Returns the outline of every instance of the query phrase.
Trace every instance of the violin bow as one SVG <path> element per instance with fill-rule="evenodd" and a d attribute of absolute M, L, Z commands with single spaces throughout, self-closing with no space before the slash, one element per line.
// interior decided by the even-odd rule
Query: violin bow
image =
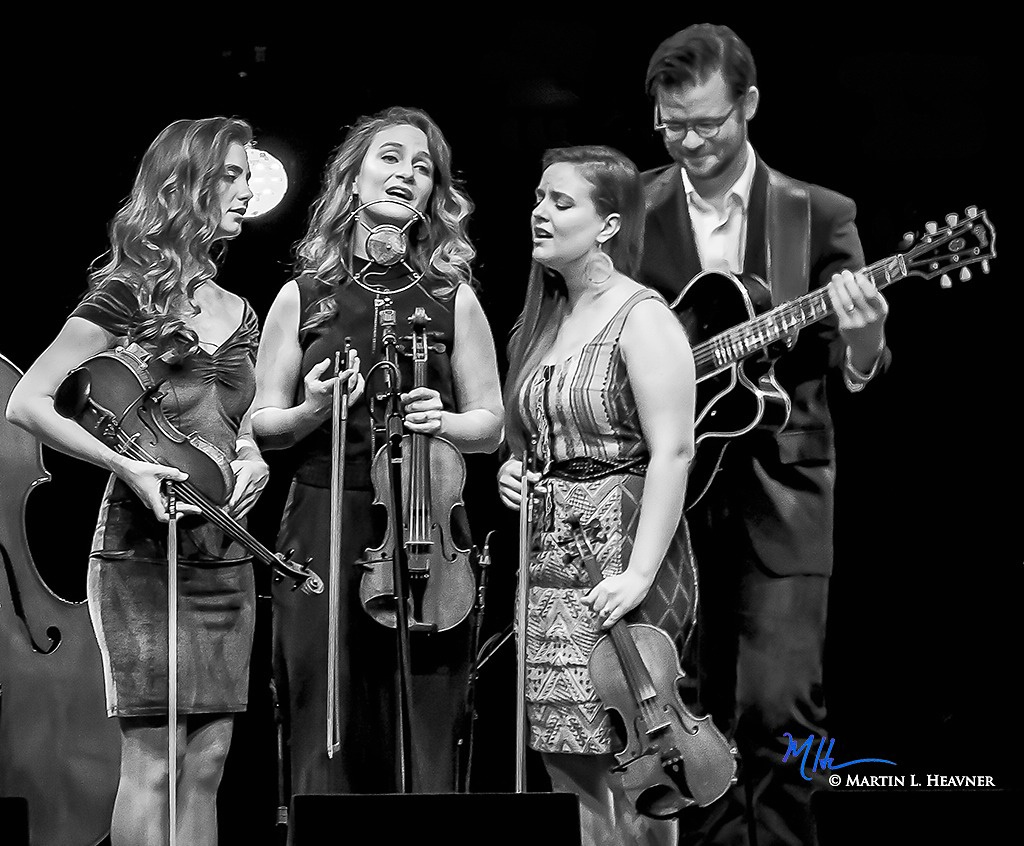
<path fill-rule="evenodd" d="M 340 711 L 338 657 L 340 600 L 342 512 L 345 464 L 344 459 L 347 433 L 349 388 L 348 379 L 342 380 L 338 377 L 348 367 L 351 339 L 346 336 L 343 351 L 335 351 L 335 381 L 333 393 L 330 510 L 329 610 L 328 633 L 327 698 L 327 754 L 330 759 L 340 751 L 340 734 L 339 715 Z"/>
<path fill-rule="evenodd" d="M 177 524 L 178 514 L 174 482 L 166 482 L 168 522 L 167 634 L 168 644 L 168 745 L 167 749 L 168 773 L 168 846 L 176 846 L 176 817 L 177 735 L 177 596 L 178 590 L 177 557 Z"/>
<path fill-rule="evenodd" d="M 526 705 L 526 652 L 529 563 L 533 517 L 533 500 L 527 475 L 534 468 L 537 439 L 534 435 L 523 461 L 520 490 L 519 560 L 516 625 L 517 641 L 516 765 L 515 793 L 526 792 L 526 732 L 527 728 Z"/>

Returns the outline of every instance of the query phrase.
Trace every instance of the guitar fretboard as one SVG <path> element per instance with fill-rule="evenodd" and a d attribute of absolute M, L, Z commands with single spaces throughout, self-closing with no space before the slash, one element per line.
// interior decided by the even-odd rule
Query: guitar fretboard
<path fill-rule="evenodd" d="M 712 374 L 761 350 L 785 337 L 829 315 L 834 312 L 826 288 L 819 288 L 791 301 L 778 306 L 751 320 L 729 329 L 696 346 L 693 350 L 698 378 Z M 863 272 L 879 289 L 906 275 L 906 268 L 901 254 L 884 259 L 865 268 Z"/>

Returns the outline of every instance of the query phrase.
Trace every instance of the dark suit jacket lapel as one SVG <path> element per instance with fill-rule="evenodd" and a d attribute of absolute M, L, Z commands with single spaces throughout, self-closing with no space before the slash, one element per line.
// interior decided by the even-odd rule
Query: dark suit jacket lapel
<path fill-rule="evenodd" d="M 768 183 L 768 169 L 760 157 L 755 155 L 755 171 L 752 183 L 748 209 L 743 267 L 744 273 L 753 273 L 767 283 L 766 253 L 767 221 L 766 215 Z"/>
<path fill-rule="evenodd" d="M 700 261 L 691 225 L 679 167 L 671 166 L 658 176 L 648 192 L 648 213 L 645 263 L 662 270 L 659 287 L 669 288 L 672 296 L 677 295 L 691 278 L 701 271 Z M 670 291 L 662 291 L 668 296 Z"/>

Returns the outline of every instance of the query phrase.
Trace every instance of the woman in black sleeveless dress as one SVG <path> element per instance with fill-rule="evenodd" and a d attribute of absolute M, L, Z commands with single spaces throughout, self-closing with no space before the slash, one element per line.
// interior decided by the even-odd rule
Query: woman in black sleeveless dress
<path fill-rule="evenodd" d="M 167 510 L 162 483 L 186 478 L 178 469 L 124 458 L 54 410 L 53 395 L 65 375 L 84 360 L 119 345 L 134 344 L 165 394 L 161 407 L 170 423 L 186 433 L 195 432 L 223 453 L 236 475 L 229 510 L 240 519 L 252 506 L 267 481 L 267 468 L 250 434 L 249 410 L 255 393 L 256 316 L 247 301 L 215 284 L 214 246 L 237 235 L 251 194 L 245 146 L 251 141 L 251 127 L 237 119 L 178 120 L 163 130 L 143 157 L 130 198 L 110 225 L 110 260 L 92 274 L 90 289 L 50 346 L 33 364 L 13 392 L 6 415 L 52 447 L 110 470 L 90 557 L 87 591 L 90 614 L 103 659 L 108 716 L 119 718 L 122 766 L 110 833 L 113 846 L 166 844 L 168 812 Z M 179 525 L 177 842 L 214 845 L 217 839 L 216 797 L 231 739 L 233 714 L 246 709 L 254 613 L 253 577 L 247 552 L 181 503 Z"/>
<path fill-rule="evenodd" d="M 340 754 L 327 755 L 328 602 L 309 603 L 286 588 L 274 592 L 275 673 L 280 697 L 288 710 L 291 793 L 374 793 L 396 791 L 395 630 L 375 621 L 359 602 L 360 560 L 380 539 L 370 473 L 385 403 L 376 397 L 381 384 L 373 378 L 368 389 L 363 376 L 382 356 L 381 313 L 393 309 L 399 338 L 410 331 L 407 319 L 418 306 L 429 316 L 429 339 L 444 349 L 428 356 L 427 387 L 411 389 L 413 368 L 407 355 L 400 355 L 404 431 L 446 438 L 461 452 L 493 452 L 500 438 L 502 407 L 493 338 L 473 288 L 470 265 L 475 253 L 465 234 L 471 203 L 452 180 L 449 147 L 436 125 L 420 110 L 393 108 L 356 123 L 326 169 L 323 190 L 314 205 L 308 232 L 298 247 L 298 276 L 284 285 L 269 313 L 257 363 L 258 385 L 254 430 L 264 449 L 293 447 L 299 458 L 278 540 L 281 549 L 295 549 L 301 559 L 313 555 L 317 572 L 326 577 L 329 558 L 332 363 L 348 336 L 354 350 L 345 374 L 351 388 L 346 448 L 338 648 Z M 445 632 L 411 634 L 413 791 L 453 791 L 456 734 L 468 671 L 468 623 Z M 403 229 L 408 223 L 409 249 L 402 260 L 387 266 L 371 260 L 380 244 L 366 244 L 371 230 Z"/>

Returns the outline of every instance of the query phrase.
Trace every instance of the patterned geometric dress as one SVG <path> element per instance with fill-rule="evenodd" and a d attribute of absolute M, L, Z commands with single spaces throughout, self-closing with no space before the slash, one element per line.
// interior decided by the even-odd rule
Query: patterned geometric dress
<path fill-rule="evenodd" d="M 591 653 L 601 635 L 591 611 L 580 601 L 593 587 L 572 542 L 566 517 L 575 511 L 584 526 L 597 517 L 607 539 L 593 545 L 604 577 L 618 574 L 628 565 L 640 513 L 647 449 L 618 341 L 627 315 L 636 303 L 653 298 L 662 301 L 654 291 L 640 291 L 627 300 L 601 332 L 579 352 L 555 364 L 541 366 L 525 385 L 520 400 L 524 419 L 537 439 L 537 450 L 547 490 L 537 523 L 530 565 L 527 621 L 527 676 L 526 695 L 531 747 L 540 751 L 598 755 L 621 749 L 623 744 L 595 692 L 587 667 Z M 693 624 L 696 594 L 696 577 L 685 520 L 681 520 L 651 589 L 641 605 L 627 616 L 627 622 L 649 622 L 665 630 L 681 650 Z"/>

